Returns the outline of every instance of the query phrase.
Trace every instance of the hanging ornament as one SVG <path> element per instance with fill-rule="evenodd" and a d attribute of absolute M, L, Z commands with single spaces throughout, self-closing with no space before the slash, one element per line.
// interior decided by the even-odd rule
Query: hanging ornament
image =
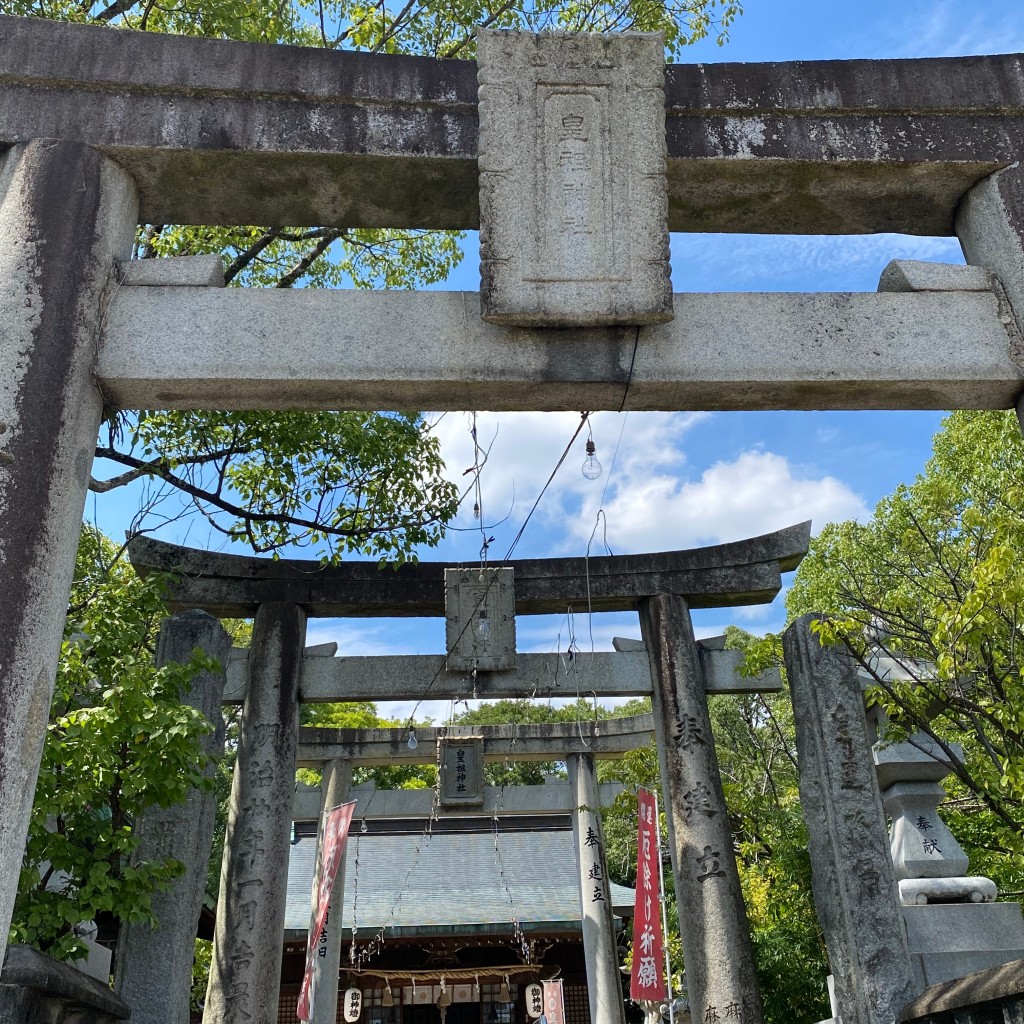
<path fill-rule="evenodd" d="M 582 467 L 582 474 L 586 479 L 591 480 L 597 479 L 601 476 L 602 470 L 601 464 L 596 457 L 596 445 L 591 437 L 585 443 L 586 457 Z"/>
<path fill-rule="evenodd" d="M 525 998 L 527 1014 L 532 1018 L 537 1019 L 543 1017 L 543 987 L 538 983 L 530 983 L 525 990 Z"/>
<path fill-rule="evenodd" d="M 353 987 L 346 990 L 344 997 L 344 1019 L 351 1024 L 359 1020 L 361 1014 L 362 1002 L 362 993 L 359 988 Z"/>
<path fill-rule="evenodd" d="M 385 1007 L 390 1007 L 394 1005 L 393 993 L 389 981 L 385 980 L 386 988 L 381 999 L 381 1005 Z"/>
<path fill-rule="evenodd" d="M 505 976 L 498 993 L 497 1001 L 506 1004 L 512 1002 L 509 985 L 508 976 Z"/>

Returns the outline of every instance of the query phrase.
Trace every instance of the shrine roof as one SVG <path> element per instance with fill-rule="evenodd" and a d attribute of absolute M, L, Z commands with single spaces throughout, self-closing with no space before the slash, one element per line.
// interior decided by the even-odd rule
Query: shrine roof
<path fill-rule="evenodd" d="M 354 903 L 359 936 L 369 937 L 394 920 L 386 935 L 397 937 L 429 934 L 510 933 L 513 910 L 525 932 L 580 930 L 580 898 L 571 829 L 560 828 L 540 831 L 501 831 L 498 835 L 500 862 L 509 890 L 504 887 L 496 858 L 494 832 L 436 832 L 427 840 L 422 832 L 398 834 L 352 833 L 347 847 L 343 928 L 350 935 Z M 284 938 L 294 940 L 307 934 L 316 846 L 315 836 L 299 836 L 290 849 Z M 632 915 L 634 890 L 614 884 L 610 884 L 613 907 L 618 916 Z"/>

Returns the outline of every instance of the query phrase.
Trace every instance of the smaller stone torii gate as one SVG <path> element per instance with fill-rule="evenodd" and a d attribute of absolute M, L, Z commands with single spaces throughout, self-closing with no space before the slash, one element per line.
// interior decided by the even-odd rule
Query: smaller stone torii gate
<path fill-rule="evenodd" d="M 389 794 L 393 805 L 417 807 L 429 816 L 438 811 L 500 814 L 506 801 L 535 812 L 563 809 L 571 814 L 591 1021 L 623 1024 L 621 981 L 600 809 L 607 804 L 601 789 L 597 781 L 595 759 L 616 757 L 647 744 L 655 730 L 651 714 L 629 718 L 597 722 L 475 727 L 447 727 L 418 730 L 417 747 L 409 748 L 406 729 L 300 729 L 296 765 L 323 770 L 321 813 L 349 799 L 353 767 L 437 763 L 439 774 L 436 794 L 409 790 Z M 483 763 L 511 759 L 518 761 L 552 761 L 565 763 L 569 778 L 565 808 L 552 807 L 553 786 L 489 790 L 483 786 Z M 311 1024 L 334 1024 L 343 937 L 340 898 L 330 908 L 315 967 L 318 990 Z M 344 875 L 339 873 L 334 892 L 344 891 Z M 512 942 L 526 941 L 525 936 L 513 936 Z M 224 931 L 229 937 L 232 929 L 229 922 Z M 423 805 L 422 796 L 430 797 L 425 809 Z M 367 669 L 375 659 L 366 657 Z M 317 871 L 322 860 L 318 848 Z"/>
<path fill-rule="evenodd" d="M 587 826 L 598 832 L 593 757 L 615 755 L 654 731 L 658 740 L 689 989 L 696 1005 L 734 1009 L 740 1020 L 758 1024 L 761 1014 L 749 933 L 708 716 L 706 693 L 780 689 L 777 672 L 753 680 L 738 677 L 739 654 L 695 642 L 688 609 L 766 603 L 780 590 L 782 572 L 794 568 L 806 552 L 810 523 L 748 540 L 672 553 L 517 561 L 488 571 L 433 562 L 382 570 L 376 563 L 347 563 L 326 567 L 310 562 L 212 554 L 138 537 L 128 548 L 137 571 L 174 571 L 168 602 L 184 612 L 168 621 L 168 629 L 194 633 L 197 617 L 216 626 L 209 614 L 255 617 L 251 648 L 228 662 L 223 702 L 242 702 L 241 729 L 231 799 L 206 1024 L 275 1024 L 290 823 L 296 765 L 327 765 L 331 803 L 339 802 L 352 763 L 422 762 L 424 754 L 408 748 L 406 730 L 298 732 L 298 702 L 366 699 L 652 695 L 653 718 L 594 723 L 553 733 L 543 726 L 496 729 L 483 755 L 506 757 L 512 740 L 517 759 L 566 759 L 579 808 L 591 808 Z M 453 600 L 452 585 L 468 576 L 471 619 L 487 613 L 492 632 L 460 663 L 451 633 L 444 656 L 333 658 L 333 646 L 303 652 L 306 616 L 439 616 Z M 568 671 L 557 656 L 516 654 L 498 635 L 501 602 L 520 615 L 564 611 L 568 605 L 602 611 L 640 609 L 643 644 L 623 642 L 615 653 L 576 656 Z M 584 946 L 593 974 L 589 988 L 594 1024 L 621 1021 L 622 1007 L 609 906 L 583 903 Z M 124 954 L 121 993 L 134 1007 L 136 1024 L 155 1024 L 166 1012 L 166 1000 L 141 1013 L 138 1002 L 177 987 L 152 974 L 158 956 Z M 163 971 L 171 965 L 158 931 L 148 940 L 136 931 L 132 939 L 163 950 Z M 437 742 L 439 733 L 422 731 L 419 742 Z M 472 668 L 500 661 L 504 666 L 489 672 Z"/>

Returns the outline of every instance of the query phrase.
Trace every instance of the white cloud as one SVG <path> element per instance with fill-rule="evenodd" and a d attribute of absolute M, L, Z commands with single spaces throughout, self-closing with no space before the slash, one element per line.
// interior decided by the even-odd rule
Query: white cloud
<path fill-rule="evenodd" d="M 686 462 L 680 443 L 688 430 L 709 417 L 706 413 L 646 414 L 623 417 L 610 413 L 596 413 L 589 422 L 605 472 L 598 481 L 586 481 L 580 472 L 588 430 L 584 428 L 539 504 L 517 556 L 522 557 L 538 533 L 548 533 L 551 544 L 533 554 L 549 555 L 571 541 L 573 553 L 578 553 L 579 509 L 594 509 L 587 512 L 589 536 L 602 492 L 610 480 L 657 465 L 661 471 L 680 469 Z M 477 436 L 481 447 L 490 453 L 481 473 L 483 521 L 488 525 L 487 535 L 497 537 L 488 557 L 501 560 L 549 477 L 581 420 L 578 413 L 478 413 Z M 450 413 L 436 428 L 450 477 L 465 488 L 473 478 L 464 472 L 475 464 L 468 415 Z M 474 496 L 467 497 L 454 524 L 466 533 L 454 534 L 465 558 L 475 556 L 482 540 L 473 513 Z M 623 428 L 623 440 L 616 458 L 617 441 Z"/>
<path fill-rule="evenodd" d="M 699 479 L 691 480 L 639 462 L 627 465 L 606 506 L 609 545 L 617 552 L 669 550 L 754 536 L 810 519 L 817 531 L 825 522 L 867 515 L 865 504 L 846 484 L 831 476 L 816 477 L 799 475 L 784 456 L 768 451 L 745 451 L 730 461 L 719 461 L 704 471 Z M 578 536 L 584 532 L 577 523 Z"/>
<path fill-rule="evenodd" d="M 929 57 L 978 55 L 1000 53 L 1015 53 L 1024 50 L 1024 23 L 1021 18 L 1019 5 L 1011 4 L 1012 12 L 1001 16 L 990 6 L 980 5 L 974 0 L 930 0 L 925 4 L 916 6 L 904 17 L 890 24 L 890 31 L 883 33 L 881 57 Z"/>

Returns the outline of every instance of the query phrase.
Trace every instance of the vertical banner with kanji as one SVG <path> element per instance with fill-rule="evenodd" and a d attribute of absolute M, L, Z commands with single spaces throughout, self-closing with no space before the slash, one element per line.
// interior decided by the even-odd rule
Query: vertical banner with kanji
<path fill-rule="evenodd" d="M 562 980 L 543 981 L 544 1016 L 549 1024 L 564 1024 L 565 1019 Z"/>
<path fill-rule="evenodd" d="M 298 1019 L 307 1021 L 311 1019 L 314 993 L 313 988 L 314 964 L 326 924 L 334 885 L 344 852 L 355 803 L 353 801 L 331 809 L 325 818 L 319 862 L 320 867 L 315 924 L 308 937 L 306 966 L 297 1008 Z M 341 898 L 338 899 L 337 913 L 341 914 Z"/>
<path fill-rule="evenodd" d="M 639 825 L 638 834 L 638 860 L 633 930 L 633 950 L 630 995 L 635 1002 L 665 1000 L 667 996 L 663 975 L 664 955 L 661 910 L 659 901 L 660 885 L 660 839 L 655 795 L 641 788 L 638 792 Z"/>

